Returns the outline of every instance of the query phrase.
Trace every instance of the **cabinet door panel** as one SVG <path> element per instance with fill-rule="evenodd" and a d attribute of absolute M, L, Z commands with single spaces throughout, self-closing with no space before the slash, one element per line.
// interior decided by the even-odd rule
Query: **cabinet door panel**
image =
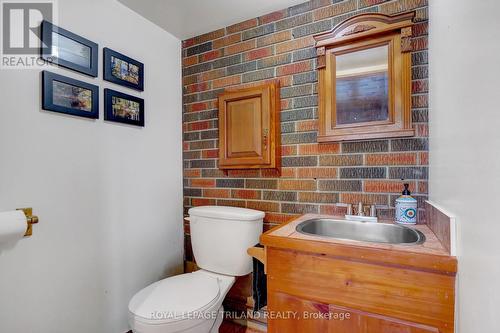
<path fill-rule="evenodd" d="M 371 333 L 375 332 L 386 333 L 439 333 L 439 329 L 430 326 L 414 323 L 380 315 L 339 307 L 331 305 L 329 310 L 331 315 L 328 328 L 328 333 Z"/>
<path fill-rule="evenodd" d="M 328 332 L 329 326 L 328 313 L 330 308 L 327 304 L 306 300 L 282 293 L 274 292 L 268 294 L 268 307 L 270 318 L 268 322 L 268 333 L 294 333 L 323 332 Z"/>
<path fill-rule="evenodd" d="M 279 168 L 280 138 L 279 105 L 279 84 L 275 83 L 235 91 L 223 92 L 219 97 L 219 168 L 224 169 L 269 168 Z"/>
<path fill-rule="evenodd" d="M 270 292 L 268 295 L 268 309 L 269 313 L 268 330 L 269 333 L 280 333 L 284 332 L 289 333 L 314 333 L 318 332 L 331 333 L 437 333 L 441 332 L 437 328 L 426 325 L 411 322 L 343 307 L 321 303 L 278 292 Z"/>
<path fill-rule="evenodd" d="M 256 96 L 255 98 L 235 101 L 229 101 L 226 106 L 227 122 L 227 135 L 228 139 L 227 148 L 227 158 L 234 158 L 243 157 L 258 158 L 264 160 L 262 142 L 262 98 Z"/>

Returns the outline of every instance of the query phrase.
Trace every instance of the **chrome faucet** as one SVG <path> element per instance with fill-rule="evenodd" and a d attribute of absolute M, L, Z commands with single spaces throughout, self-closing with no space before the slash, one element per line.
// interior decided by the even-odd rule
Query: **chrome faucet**
<path fill-rule="evenodd" d="M 346 218 L 352 220 L 360 220 L 365 221 L 370 220 L 377 221 L 377 218 L 376 205 L 373 204 L 368 206 L 369 205 L 363 205 L 363 203 L 358 201 L 357 208 L 358 209 L 354 209 L 353 204 L 348 204 L 347 207 Z"/>

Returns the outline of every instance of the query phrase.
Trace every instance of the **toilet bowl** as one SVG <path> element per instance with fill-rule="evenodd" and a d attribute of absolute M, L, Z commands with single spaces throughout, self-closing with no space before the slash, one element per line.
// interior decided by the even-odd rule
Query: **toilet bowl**
<path fill-rule="evenodd" d="M 145 288 L 136 294 L 129 303 L 129 320 L 133 332 L 142 333 L 193 332 L 210 332 L 219 317 L 222 322 L 222 302 L 225 296 L 235 281 L 235 277 L 218 274 L 202 270 L 196 272 L 179 275 L 156 282 Z"/>
<path fill-rule="evenodd" d="M 175 332 L 198 333 L 217 333 L 223 318 L 223 310 L 222 303 L 227 293 L 235 281 L 235 276 L 246 275 L 252 271 L 252 264 L 251 259 L 246 253 L 246 249 L 256 244 L 262 231 L 263 212 L 242 208 L 211 206 L 203 206 L 189 209 L 189 215 L 193 253 L 200 270 L 167 278 L 154 283 L 139 291 L 131 300 L 129 304 L 129 322 L 133 333 L 171 333 Z"/>

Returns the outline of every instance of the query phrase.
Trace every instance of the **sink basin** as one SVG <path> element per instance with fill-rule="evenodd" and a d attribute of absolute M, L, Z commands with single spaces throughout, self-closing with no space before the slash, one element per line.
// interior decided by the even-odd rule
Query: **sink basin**
<path fill-rule="evenodd" d="M 297 225 L 296 229 L 299 233 L 311 235 L 358 241 L 395 244 L 421 244 L 425 241 L 425 237 L 423 233 L 415 229 L 400 225 L 381 223 L 358 222 L 329 219 L 313 219 L 302 222 Z"/>

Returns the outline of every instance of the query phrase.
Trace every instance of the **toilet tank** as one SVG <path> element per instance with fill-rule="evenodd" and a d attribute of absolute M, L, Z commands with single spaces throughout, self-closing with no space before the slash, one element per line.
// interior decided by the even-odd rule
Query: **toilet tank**
<path fill-rule="evenodd" d="M 234 276 L 240 276 L 248 274 L 252 271 L 252 259 L 246 252 L 248 248 L 253 246 L 259 242 L 259 238 L 263 230 L 263 224 L 264 212 L 242 208 L 218 206 L 201 206 L 189 209 L 189 213 L 191 241 L 194 256 L 198 267 L 212 272 Z"/>

